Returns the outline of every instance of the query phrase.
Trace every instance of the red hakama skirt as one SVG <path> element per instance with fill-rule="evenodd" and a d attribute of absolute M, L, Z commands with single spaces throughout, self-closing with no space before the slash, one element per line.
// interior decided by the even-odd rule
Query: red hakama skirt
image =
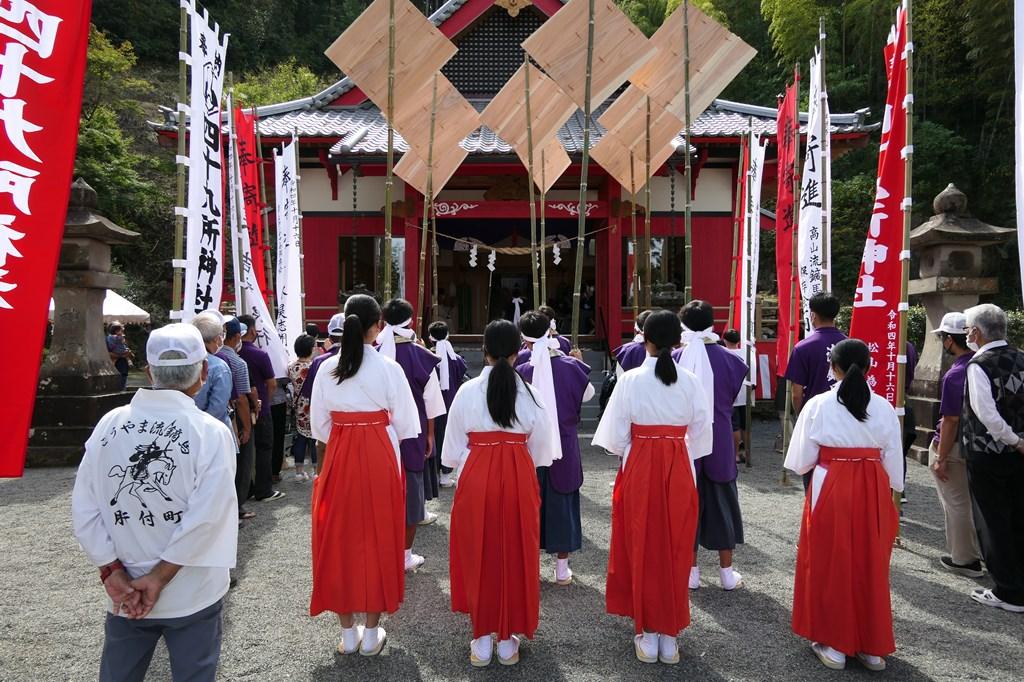
<path fill-rule="evenodd" d="M 470 614 L 474 638 L 496 632 L 499 640 L 509 639 L 512 634 L 522 634 L 531 639 L 539 622 L 539 553 L 540 499 L 536 470 L 526 446 L 526 435 L 498 431 L 469 433 L 470 453 L 459 479 L 452 507 L 450 534 L 450 571 L 452 611 Z"/>
<path fill-rule="evenodd" d="M 387 431 L 389 419 L 386 411 L 373 412 L 332 412 L 333 425 L 319 475 L 312 488 L 312 557 L 313 589 L 310 607 L 311 617 L 328 610 L 337 613 L 396 612 L 403 599 L 404 581 L 405 489 L 394 447 Z"/>
<path fill-rule="evenodd" d="M 612 501 L 612 528 L 606 591 L 606 606 L 608 613 L 631 617 L 637 634 L 645 632 L 675 636 L 690 623 L 688 579 L 693 560 L 698 511 L 698 499 L 685 440 L 686 426 L 654 426 L 633 424 L 631 449 L 626 464 L 617 476 Z"/>
<path fill-rule="evenodd" d="M 879 449 L 821 447 L 819 462 L 828 472 L 813 510 L 810 490 L 807 494 L 797 556 L 792 627 L 794 633 L 849 655 L 860 652 L 884 657 L 895 651 L 890 595 L 889 571 L 892 546 L 898 531 L 898 514 L 892 499 L 888 478 L 882 466 Z"/>

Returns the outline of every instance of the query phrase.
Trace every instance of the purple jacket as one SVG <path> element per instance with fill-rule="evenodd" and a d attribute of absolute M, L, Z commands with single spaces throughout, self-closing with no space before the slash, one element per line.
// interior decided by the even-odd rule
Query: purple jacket
<path fill-rule="evenodd" d="M 785 377 L 789 381 L 804 388 L 803 400 L 805 404 L 812 398 L 829 390 L 836 380 L 830 376 L 830 360 L 832 346 L 847 338 L 843 332 L 834 327 L 821 327 L 809 334 L 794 347 L 789 359 Z"/>
<path fill-rule="evenodd" d="M 617 363 L 622 367 L 623 371 L 628 371 L 636 368 L 642 365 L 647 356 L 646 348 L 644 343 L 631 341 L 617 348 L 613 353 Z"/>
<path fill-rule="evenodd" d="M 565 494 L 571 494 L 579 489 L 583 481 L 583 472 L 578 433 L 583 397 L 589 382 L 590 367 L 574 358 L 565 355 L 550 358 L 557 402 L 556 407 L 559 429 L 562 457 L 549 467 L 549 479 L 556 491 Z M 532 382 L 534 367 L 527 362 L 516 368 L 526 381 Z"/>
<path fill-rule="evenodd" d="M 458 390 L 463 383 L 466 371 L 466 362 L 460 355 L 453 359 L 442 358 L 440 362 L 448 362 L 450 387 L 446 390 L 442 388 L 442 396 L 445 404 L 446 410 L 450 410 L 451 405 Z"/>
<path fill-rule="evenodd" d="M 409 384 L 418 410 L 420 423 L 420 434 L 416 437 L 400 441 L 400 450 L 404 467 L 409 471 L 422 472 L 425 465 L 427 441 L 427 420 L 423 395 L 428 381 L 441 361 L 437 356 L 417 343 L 396 340 L 396 361 L 402 368 Z"/>

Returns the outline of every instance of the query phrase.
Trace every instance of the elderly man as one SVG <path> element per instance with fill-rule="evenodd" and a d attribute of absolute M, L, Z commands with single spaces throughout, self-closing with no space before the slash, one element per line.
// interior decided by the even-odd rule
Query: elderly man
<path fill-rule="evenodd" d="M 231 370 L 226 362 L 215 354 L 223 347 L 224 332 L 222 316 L 217 313 L 206 312 L 194 317 L 191 323 L 199 330 L 207 350 L 208 378 L 194 398 L 199 409 L 218 419 L 231 429 L 231 422 L 229 414 L 229 402 L 236 397 L 233 391 L 233 381 Z"/>
<path fill-rule="evenodd" d="M 231 370 L 235 412 L 235 421 L 238 444 L 238 458 L 235 481 L 235 486 L 239 507 L 238 511 L 240 520 L 255 518 L 255 512 L 244 510 L 244 504 L 248 497 L 252 479 L 252 472 L 255 455 L 254 442 L 252 438 L 252 428 L 253 424 L 249 395 L 252 390 L 249 375 L 248 367 L 235 350 L 241 346 L 242 324 L 235 318 L 230 318 L 224 322 L 224 343 L 216 355 L 226 362 Z"/>
<path fill-rule="evenodd" d="M 994 589 L 975 589 L 971 597 L 982 604 L 1024 614 L 1024 468 L 1024 440 L 1020 435 L 1024 430 L 1024 352 L 1006 343 L 1007 321 L 1005 313 L 995 305 L 983 304 L 966 310 L 967 344 L 977 351 L 967 366 L 967 390 L 961 421 L 962 445 L 966 459 L 969 484 L 974 504 L 974 517 L 985 562 L 995 585 Z"/>
<path fill-rule="evenodd" d="M 154 331 L 147 342 L 148 373 L 153 389 L 137 391 L 130 404 L 105 414 L 88 440 L 73 490 L 72 513 L 74 533 L 91 562 L 98 567 L 109 601 L 99 679 L 103 681 L 143 680 L 158 640 L 164 637 L 174 680 L 214 680 L 220 651 L 222 599 L 229 587 L 229 570 L 235 566 L 237 542 L 236 502 L 232 484 L 235 466 L 233 439 L 226 425 L 198 409 L 193 400 L 207 376 L 207 350 L 196 327 L 178 323 Z"/>
<path fill-rule="evenodd" d="M 949 571 L 973 578 L 981 577 L 984 573 L 981 563 L 981 555 L 972 513 L 966 466 L 958 440 L 967 374 L 967 366 L 975 354 L 967 348 L 966 333 L 966 318 L 963 313 L 951 312 L 944 315 L 938 329 L 932 331 L 940 337 L 944 351 L 954 357 L 953 364 L 943 377 L 940 389 L 939 421 L 929 448 L 929 465 L 934 476 L 940 501 L 944 512 L 946 543 L 949 554 L 940 557 L 940 566 Z"/>

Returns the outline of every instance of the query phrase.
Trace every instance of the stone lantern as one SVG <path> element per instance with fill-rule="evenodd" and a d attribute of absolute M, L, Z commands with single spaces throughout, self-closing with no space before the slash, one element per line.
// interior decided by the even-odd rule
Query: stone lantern
<path fill-rule="evenodd" d="M 938 418 L 938 399 L 942 376 L 952 363 L 952 357 L 943 351 L 938 335 L 929 332 L 939 327 L 942 317 L 948 312 L 964 310 L 979 303 L 979 296 L 993 294 L 999 289 L 996 274 L 999 261 L 985 250 L 1008 241 L 1016 234 L 1014 229 L 989 225 L 967 214 L 967 198 L 952 183 L 933 200 L 934 216 L 912 231 L 910 237 L 911 250 L 919 260 L 919 277 L 909 282 L 909 294 L 925 307 L 927 317 L 925 342 L 920 354 L 914 381 L 908 390 L 907 409 L 913 410 L 917 425 L 917 439 L 912 453 L 920 462 L 926 462 L 928 440 Z"/>
<path fill-rule="evenodd" d="M 111 273 L 111 245 L 128 243 L 137 233 L 120 227 L 96 212 L 97 194 L 84 180 L 80 179 L 72 184 L 54 289 L 54 323 L 51 347 L 40 369 L 38 389 L 27 456 L 28 465 L 74 465 L 79 461 L 85 441 L 98 421 L 107 411 L 127 403 L 133 393 L 121 390 L 121 379 L 107 352 L 103 314 L 103 304 L 107 289 L 121 288 L 124 284 L 123 276 Z"/>

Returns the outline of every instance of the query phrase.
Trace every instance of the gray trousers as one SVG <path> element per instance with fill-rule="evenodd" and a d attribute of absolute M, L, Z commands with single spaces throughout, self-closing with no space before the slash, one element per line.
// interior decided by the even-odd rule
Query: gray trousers
<path fill-rule="evenodd" d="M 939 498 L 944 511 L 947 546 L 953 562 L 959 565 L 969 565 L 981 559 L 978 537 L 973 518 L 972 503 L 965 462 L 961 454 L 959 442 L 950 451 L 946 467 L 948 480 L 944 482 L 935 478 Z M 929 447 L 929 467 L 937 460 L 938 454 L 934 440 Z"/>
<path fill-rule="evenodd" d="M 99 678 L 100 682 L 143 682 L 157 643 L 162 636 L 168 649 L 173 682 L 203 682 L 215 680 L 222 640 L 222 615 L 223 599 L 191 615 L 179 618 L 130 620 L 124 617 L 107 614 Z"/>
<path fill-rule="evenodd" d="M 251 431 L 249 440 L 245 444 L 241 444 L 239 448 L 235 480 L 236 494 L 240 513 L 249 495 L 253 477 L 253 469 L 255 458 L 255 434 Z"/>

